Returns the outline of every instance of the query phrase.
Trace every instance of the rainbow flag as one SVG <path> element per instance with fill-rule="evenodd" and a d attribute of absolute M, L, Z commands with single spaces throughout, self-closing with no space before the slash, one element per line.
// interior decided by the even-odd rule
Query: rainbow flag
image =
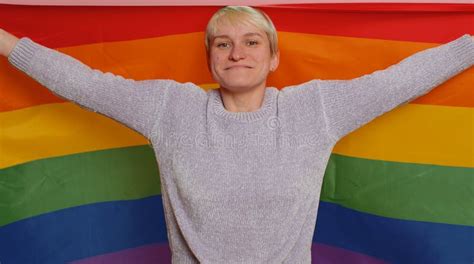
<path fill-rule="evenodd" d="M 6 58 L 0 58 L 0 263 L 171 263 L 161 197 L 159 171 L 149 141 L 134 131 L 104 116 L 87 110 L 57 96 L 9 64 Z M 326 171 L 313 242 L 313 263 L 474 263 L 474 69 L 470 68 L 444 83 L 431 92 L 378 118 L 343 138 L 335 147 Z M 61 1 L 0 1 L 0 27 L 20 37 L 27 36 L 39 43 L 74 57 L 91 67 L 138 80 L 167 78 L 183 82 L 194 82 L 206 90 L 217 88 L 207 70 L 203 36 L 207 21 L 218 8 L 213 1 L 188 1 L 181 6 L 166 6 L 167 1 L 142 1 L 134 7 L 131 1 L 108 0 L 103 6 L 74 5 L 74 1 L 63 1 L 64 6 L 57 6 Z M 474 5 L 464 1 L 445 3 L 386 3 L 371 1 L 364 3 L 295 3 L 288 1 L 246 1 L 245 4 L 264 4 L 261 8 L 270 15 L 279 31 L 281 57 L 280 68 L 270 76 L 268 85 L 280 88 L 314 79 L 350 79 L 385 68 L 419 51 L 446 43 L 467 33 L 474 34 Z"/>

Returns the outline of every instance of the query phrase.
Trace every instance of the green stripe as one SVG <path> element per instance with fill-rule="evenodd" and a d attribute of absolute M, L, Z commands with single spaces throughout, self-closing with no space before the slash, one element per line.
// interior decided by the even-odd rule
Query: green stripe
<path fill-rule="evenodd" d="M 362 159 L 332 154 L 326 172 L 321 195 L 321 200 L 338 204 L 355 210 L 392 218 L 474 226 L 474 169 L 470 168 L 453 167 L 392 162 Z"/>
<path fill-rule="evenodd" d="M 144 145 L 83 153 L 39 160 L 7 168 L 0 171 L 0 226 L 33 216 L 65 208 L 98 202 L 136 199 L 160 194 L 160 182 L 159 173 L 153 151 L 149 145 Z"/>
<path fill-rule="evenodd" d="M 160 178 L 153 151 L 149 145 L 90 152 L 39 160 L 0 170 L 0 226 L 33 216 L 70 207 L 99 202 L 107 201 L 136 199 L 160 194 Z M 355 158 L 332 154 L 326 172 L 321 199 L 360 211 L 392 218 L 474 226 L 474 169 L 390 162 Z"/>

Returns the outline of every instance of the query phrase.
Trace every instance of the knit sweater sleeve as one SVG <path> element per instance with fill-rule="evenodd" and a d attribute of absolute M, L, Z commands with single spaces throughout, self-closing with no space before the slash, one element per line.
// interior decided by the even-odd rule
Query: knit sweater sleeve
<path fill-rule="evenodd" d="M 317 86 L 314 91 L 318 91 L 325 117 L 329 135 L 336 141 L 347 134 L 369 122 L 378 116 L 396 107 L 427 93 L 435 87 L 472 66 L 474 62 L 474 42 L 470 35 L 466 34 L 450 42 L 418 52 L 385 69 L 376 71 L 351 80 L 316 80 L 312 83 Z"/>
<path fill-rule="evenodd" d="M 83 108 L 97 112 L 114 119 L 133 129 L 144 136 L 149 138 L 157 116 L 159 116 L 162 103 L 167 91 L 167 87 L 175 82 L 167 80 L 147 80 L 139 81 L 125 78 L 119 75 L 115 75 L 109 72 L 104 73 L 96 69 L 92 69 L 80 61 L 68 55 L 41 45 L 24 36 L 19 41 L 10 54 L 8 59 L 11 64 L 31 77 L 50 90 L 55 94 L 74 102 Z"/>

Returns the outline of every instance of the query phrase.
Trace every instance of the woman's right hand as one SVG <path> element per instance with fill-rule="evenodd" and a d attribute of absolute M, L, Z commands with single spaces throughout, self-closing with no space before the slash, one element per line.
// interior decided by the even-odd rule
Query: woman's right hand
<path fill-rule="evenodd" d="M 19 40 L 18 38 L 4 30 L 0 28 L 0 54 L 4 56 L 8 57 L 11 52 Z"/>

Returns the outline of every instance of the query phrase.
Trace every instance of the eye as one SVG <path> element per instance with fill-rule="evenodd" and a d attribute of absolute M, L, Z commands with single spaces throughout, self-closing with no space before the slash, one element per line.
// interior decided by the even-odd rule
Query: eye
<path fill-rule="evenodd" d="M 250 40 L 245 43 L 249 46 L 254 46 L 259 44 L 259 42 L 255 40 Z"/>
<path fill-rule="evenodd" d="M 221 48 L 229 48 L 231 46 L 230 43 L 226 42 L 218 42 L 216 45 L 216 47 Z"/>

